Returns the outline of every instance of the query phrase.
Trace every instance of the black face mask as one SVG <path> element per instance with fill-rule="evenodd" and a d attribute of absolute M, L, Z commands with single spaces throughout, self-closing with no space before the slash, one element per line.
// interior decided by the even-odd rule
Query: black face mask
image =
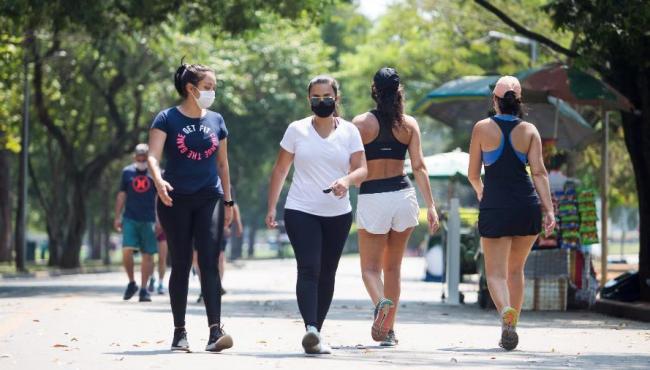
<path fill-rule="evenodd" d="M 324 99 L 317 104 L 315 105 L 311 104 L 311 109 L 314 113 L 316 115 L 319 117 L 324 118 L 329 117 L 334 112 L 336 105 L 334 99 L 330 102 L 326 102 Z"/>

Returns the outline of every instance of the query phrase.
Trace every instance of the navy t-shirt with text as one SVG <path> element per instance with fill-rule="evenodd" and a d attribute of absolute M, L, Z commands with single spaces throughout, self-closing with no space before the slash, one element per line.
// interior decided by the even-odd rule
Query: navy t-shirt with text
<path fill-rule="evenodd" d="M 157 193 L 152 179 L 147 170 L 143 171 L 138 171 L 133 163 L 123 169 L 120 187 L 120 191 L 126 192 L 126 201 L 123 216 L 129 219 L 140 222 L 155 222 L 155 198 Z"/>
<path fill-rule="evenodd" d="M 164 179 L 169 182 L 174 189 L 171 193 L 186 194 L 193 194 L 199 191 L 212 190 L 223 196 L 223 192 L 216 165 L 216 158 L 218 151 L 219 141 L 227 137 L 228 133 L 223 117 L 219 113 L 208 110 L 205 116 L 198 118 L 191 118 L 181 113 L 176 106 L 160 112 L 153 121 L 152 127 L 164 131 L 167 135 L 164 147 L 164 156 L 166 160 Z"/>

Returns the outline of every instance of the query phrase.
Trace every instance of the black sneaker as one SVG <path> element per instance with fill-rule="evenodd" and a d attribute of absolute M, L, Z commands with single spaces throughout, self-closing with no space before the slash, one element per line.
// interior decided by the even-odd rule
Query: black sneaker
<path fill-rule="evenodd" d="M 149 283 L 147 289 L 150 292 L 154 292 L 155 288 L 155 280 L 152 276 L 149 281 Z"/>
<path fill-rule="evenodd" d="M 185 328 L 176 328 L 174 331 L 173 342 L 172 340 L 171 351 L 181 351 L 190 352 L 189 344 L 187 338 L 187 333 Z"/>
<path fill-rule="evenodd" d="M 140 289 L 139 298 L 139 302 L 151 302 L 152 300 L 149 292 L 145 289 Z"/>
<path fill-rule="evenodd" d="M 231 348 L 233 345 L 233 341 L 232 337 L 224 332 L 222 325 L 215 325 L 210 328 L 210 334 L 207 346 L 206 347 L 206 351 L 215 352 L 219 352 L 225 349 Z"/>
<path fill-rule="evenodd" d="M 132 298 L 138 290 L 138 287 L 136 283 L 135 282 L 131 282 L 128 284 L 123 297 L 124 300 L 128 300 Z"/>

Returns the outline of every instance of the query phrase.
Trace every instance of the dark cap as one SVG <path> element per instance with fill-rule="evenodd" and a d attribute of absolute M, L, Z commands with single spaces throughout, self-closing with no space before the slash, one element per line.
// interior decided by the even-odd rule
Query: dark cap
<path fill-rule="evenodd" d="M 398 74 L 395 69 L 388 67 L 383 67 L 377 71 L 373 79 L 374 84 L 377 89 L 382 90 L 397 90 L 399 86 L 400 82 L 400 78 Z"/>

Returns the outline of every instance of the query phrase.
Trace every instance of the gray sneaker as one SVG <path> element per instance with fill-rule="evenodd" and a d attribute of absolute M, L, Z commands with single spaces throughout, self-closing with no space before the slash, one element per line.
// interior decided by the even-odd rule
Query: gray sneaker
<path fill-rule="evenodd" d="M 397 345 L 399 341 L 398 340 L 395 335 L 395 333 L 393 330 L 389 330 L 388 334 L 385 340 L 383 340 L 380 344 L 380 346 L 391 347 L 393 347 Z"/>

